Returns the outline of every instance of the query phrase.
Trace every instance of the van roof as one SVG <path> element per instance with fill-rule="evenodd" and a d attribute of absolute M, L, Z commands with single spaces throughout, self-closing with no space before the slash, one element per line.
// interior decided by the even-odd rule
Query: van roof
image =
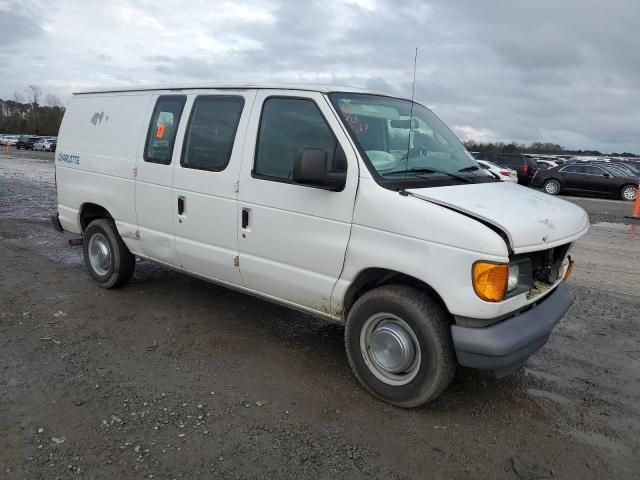
<path fill-rule="evenodd" d="M 235 90 L 254 89 L 267 89 L 290 90 L 313 91 L 324 93 L 336 92 L 359 93 L 373 94 L 405 99 L 404 97 L 397 96 L 365 89 L 343 86 L 324 84 L 312 84 L 298 83 L 294 84 L 284 83 L 220 83 L 205 82 L 205 83 L 180 84 L 144 85 L 137 85 L 125 87 L 110 87 L 96 88 L 75 92 L 74 95 L 79 95 L 103 93 L 128 92 L 155 91 L 176 91 L 202 89 L 231 89 Z"/>

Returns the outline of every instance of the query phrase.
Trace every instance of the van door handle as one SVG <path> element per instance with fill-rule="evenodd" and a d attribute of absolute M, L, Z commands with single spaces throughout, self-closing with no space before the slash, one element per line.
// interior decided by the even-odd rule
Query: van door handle
<path fill-rule="evenodd" d="M 178 213 L 179 215 L 183 215 L 185 210 L 185 198 L 182 196 L 178 196 Z"/>
<path fill-rule="evenodd" d="M 242 229 L 247 229 L 249 222 L 249 210 L 245 208 L 243 208 L 242 211 Z"/>

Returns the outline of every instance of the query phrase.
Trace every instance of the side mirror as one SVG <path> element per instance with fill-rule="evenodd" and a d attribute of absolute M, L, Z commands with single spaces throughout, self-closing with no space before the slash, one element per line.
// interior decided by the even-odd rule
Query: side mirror
<path fill-rule="evenodd" d="M 612 177 L 611 176 L 609 173 L 605 173 L 604 172 L 603 177 L 608 178 Z"/>
<path fill-rule="evenodd" d="M 321 149 L 305 148 L 296 155 L 293 171 L 293 180 L 297 183 L 311 186 L 332 191 L 340 191 L 344 189 L 346 182 L 346 170 L 330 171 L 327 164 L 327 155 L 326 151 Z M 335 163 L 339 163 L 337 157 Z M 336 157 L 338 156 L 338 152 L 336 152 Z M 339 146 L 337 150 L 341 150 Z"/>

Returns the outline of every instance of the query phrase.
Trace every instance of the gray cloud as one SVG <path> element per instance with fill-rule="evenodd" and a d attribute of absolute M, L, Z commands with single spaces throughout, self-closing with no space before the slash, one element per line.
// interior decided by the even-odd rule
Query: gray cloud
<path fill-rule="evenodd" d="M 43 33 L 43 29 L 28 14 L 24 15 L 15 13 L 7 8 L 0 7 L 0 32 L 3 32 L 0 36 L 0 49 L 8 47 L 15 48 L 23 41 L 41 37 Z"/>
<path fill-rule="evenodd" d="M 640 73 L 640 50 L 636 46 L 640 2 L 633 0 L 561 0 L 551 3 L 526 0 L 460 1 L 328 0 L 313 2 L 281 0 L 239 2 L 196 0 L 183 5 L 166 0 L 124 0 L 110 3 L 88 0 L 71 7 L 61 0 L 34 0 L 27 5 L 15 3 L 5 10 L 22 19 L 0 15 L 0 57 L 5 75 L 0 76 L 0 97 L 6 97 L 32 83 L 68 98 L 70 92 L 98 84 L 151 83 L 209 81 L 275 81 L 347 84 L 410 96 L 414 47 L 419 46 L 415 99 L 432 107 L 458 134 L 485 139 L 523 141 L 557 141 L 570 148 L 596 148 L 607 151 L 640 151 L 640 95 L 636 94 Z M 25 14 L 30 12 L 46 12 L 46 22 Z M 35 60 L 33 51 L 45 58 Z"/>

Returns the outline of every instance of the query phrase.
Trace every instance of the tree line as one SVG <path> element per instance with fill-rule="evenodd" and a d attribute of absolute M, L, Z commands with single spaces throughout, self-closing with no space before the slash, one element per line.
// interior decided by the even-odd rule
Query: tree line
<path fill-rule="evenodd" d="M 535 142 L 528 145 L 512 142 L 513 143 L 495 142 L 477 142 L 473 140 L 469 140 L 464 142 L 467 149 L 474 152 L 509 153 L 550 154 L 548 155 L 576 155 L 599 156 L 604 156 L 605 154 L 597 150 L 571 150 L 563 148 L 561 145 L 552 143 Z M 610 156 L 635 157 L 640 156 L 636 153 L 626 152 L 619 153 L 615 152 L 610 154 L 605 155 Z"/>
<path fill-rule="evenodd" d="M 45 136 L 57 136 L 65 109 L 59 97 L 53 94 L 43 95 L 42 89 L 35 85 L 31 85 L 22 93 L 15 91 L 13 99 L 7 100 L 0 99 L 0 133 L 23 134 L 29 134 Z"/>

